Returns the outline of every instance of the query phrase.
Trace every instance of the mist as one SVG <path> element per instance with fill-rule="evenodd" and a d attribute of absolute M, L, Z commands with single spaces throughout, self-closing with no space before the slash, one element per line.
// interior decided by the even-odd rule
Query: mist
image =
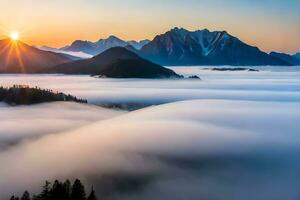
<path fill-rule="evenodd" d="M 7 200 L 11 194 L 20 194 L 25 190 L 36 192 L 40 191 L 40 186 L 47 180 L 80 178 L 88 187 L 94 186 L 100 198 L 112 200 L 203 199 L 264 200 L 299 199 L 300 171 L 300 140 L 299 136 L 300 124 L 300 74 L 298 68 L 260 68 L 261 72 L 216 72 L 198 67 L 184 68 L 171 68 L 186 76 L 197 73 L 202 80 L 183 79 L 179 80 L 109 79 L 102 79 L 85 76 L 39 75 L 1 75 L 0 85 L 26 84 L 68 93 L 87 100 L 94 106 L 72 103 L 55 103 L 30 106 L 11 107 L 0 103 L 0 200 Z M 118 105 L 131 111 L 102 108 L 96 105 Z"/>
<path fill-rule="evenodd" d="M 50 103 L 28 106 L 10 106 L 4 103 L 0 104 L 0 150 L 17 144 L 25 140 L 36 138 L 49 134 L 53 134 L 72 129 L 98 121 L 108 119 L 124 113 L 124 112 L 114 110 L 110 110 L 99 107 L 89 105 L 70 103 L 62 102 L 64 103 Z"/>
<path fill-rule="evenodd" d="M 300 175 L 298 168 L 300 164 L 297 155 L 300 151 L 299 129 L 300 103 L 292 103 L 233 101 L 213 101 L 193 100 L 152 107 L 129 113 L 85 126 L 78 129 L 54 135 L 48 135 L 39 139 L 20 144 L 0 153 L 1 170 L 0 177 L 0 193 L 2 198 L 16 191 L 20 192 L 26 189 L 36 190 L 46 180 L 61 179 L 73 177 L 79 177 L 90 185 L 94 185 L 99 192 L 105 190 L 112 191 L 112 196 L 103 196 L 110 199 L 163 199 L 167 198 L 182 199 L 182 191 L 187 198 L 207 197 L 221 199 L 228 199 L 227 193 L 234 193 L 233 199 L 263 199 L 262 197 L 269 199 L 281 199 L 285 197 L 295 197 L 299 195 L 296 177 Z M 123 179 L 133 180 L 140 184 L 133 193 L 118 188 L 118 182 Z M 103 183 L 109 179 L 110 188 L 103 188 Z M 256 186 L 249 188 L 250 183 Z M 271 187 L 274 193 L 269 193 Z M 106 191 L 103 194 L 111 194 Z M 280 190 L 273 190 L 280 187 Z"/>
<path fill-rule="evenodd" d="M 274 68 L 268 67 L 258 72 L 249 72 L 245 71 L 237 72 L 217 72 L 203 69 L 204 67 L 191 67 L 187 68 L 175 67 L 173 69 L 178 73 L 186 76 L 195 74 L 200 76 L 201 80 L 193 80 L 189 79 L 177 80 L 155 80 L 133 79 L 123 79 L 95 78 L 88 76 L 39 75 L 1 75 L 0 85 L 9 86 L 16 84 L 26 84 L 32 86 L 37 86 L 67 93 L 86 99 L 93 104 L 111 107 L 115 106 L 127 109 L 129 107 L 136 109 L 151 105 L 156 105 L 178 101 L 198 99 L 216 99 L 256 101 L 276 101 L 280 102 L 284 101 L 295 102 L 300 102 L 300 70 L 295 67 L 280 67 Z M 284 73 L 279 70 L 285 69 Z"/>

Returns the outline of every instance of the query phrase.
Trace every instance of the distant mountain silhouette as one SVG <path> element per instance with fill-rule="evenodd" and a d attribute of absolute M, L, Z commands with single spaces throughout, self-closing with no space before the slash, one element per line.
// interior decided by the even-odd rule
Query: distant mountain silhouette
<path fill-rule="evenodd" d="M 163 67 L 159 65 L 155 64 L 140 57 L 136 54 L 122 47 L 114 47 L 90 59 L 81 60 L 69 63 L 63 64 L 53 67 L 48 70 L 42 71 L 45 73 L 52 73 L 75 74 L 82 74 L 97 75 L 114 78 L 173 78 L 171 77 L 177 78 L 181 77 L 171 70 Z"/>
<path fill-rule="evenodd" d="M 38 70 L 45 69 L 49 67 L 68 62 L 73 61 L 72 57 L 63 54 L 45 51 L 40 50 L 34 47 L 28 45 L 20 41 L 13 41 L 9 39 L 0 40 L 0 73 L 32 73 Z"/>
<path fill-rule="evenodd" d="M 78 40 L 74 41 L 71 45 L 61 48 L 61 50 L 68 51 L 79 52 L 83 52 L 92 55 L 97 55 L 113 47 L 124 47 L 130 45 L 136 49 L 138 50 L 142 48 L 143 46 L 149 42 L 151 41 L 147 40 L 143 40 L 138 42 L 136 41 L 125 41 L 115 36 L 110 36 L 106 39 L 100 39 L 99 41 L 95 42 Z"/>
<path fill-rule="evenodd" d="M 247 65 L 251 66 L 256 65 L 290 65 L 283 60 L 271 56 L 255 47 L 248 45 L 237 38 L 229 34 L 225 31 L 217 31 L 211 32 L 207 29 L 194 31 L 189 31 L 185 29 L 174 28 L 164 34 L 156 36 L 153 41 L 150 42 L 141 48 L 140 55 L 156 63 L 163 65 L 225 65 L 242 66 Z"/>
<path fill-rule="evenodd" d="M 271 52 L 270 55 L 277 58 L 282 60 L 292 65 L 300 65 L 300 58 L 299 54 L 297 57 L 297 54 L 293 55 L 291 55 L 283 53 Z"/>

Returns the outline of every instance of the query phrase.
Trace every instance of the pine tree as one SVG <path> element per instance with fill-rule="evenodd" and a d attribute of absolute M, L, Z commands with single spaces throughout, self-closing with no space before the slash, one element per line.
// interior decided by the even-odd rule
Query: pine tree
<path fill-rule="evenodd" d="M 71 200 L 86 200 L 86 196 L 85 189 L 80 180 L 76 179 L 72 187 L 71 196 Z"/>
<path fill-rule="evenodd" d="M 42 187 L 42 191 L 39 195 L 35 196 L 34 196 L 33 200 L 50 200 L 51 194 L 51 190 L 50 185 L 52 184 L 48 181 L 46 181 L 44 186 Z"/>
<path fill-rule="evenodd" d="M 67 200 L 68 196 L 66 193 L 63 183 L 62 183 L 57 180 L 56 180 L 53 185 L 52 187 L 51 194 L 51 199 L 56 200 Z"/>
<path fill-rule="evenodd" d="M 67 197 L 66 200 L 70 198 L 71 192 L 71 182 L 67 179 L 63 184 L 65 192 Z"/>
<path fill-rule="evenodd" d="M 83 184 L 82 184 L 80 180 L 76 179 L 72 186 L 69 180 L 64 181 L 66 182 L 61 182 L 57 180 L 52 184 L 50 182 L 46 181 L 45 185 L 42 188 L 42 189 L 41 193 L 37 195 L 33 195 L 31 199 L 30 195 L 31 196 L 29 192 L 25 191 L 20 199 L 16 196 L 13 196 L 9 199 L 12 200 L 60 200 L 97 200 L 93 187 L 89 195 L 88 199 L 86 197 L 85 189 Z"/>
<path fill-rule="evenodd" d="M 28 191 L 25 191 L 22 196 L 21 199 L 22 200 L 30 200 L 30 195 Z"/>
<path fill-rule="evenodd" d="M 97 200 L 97 198 L 94 190 L 92 186 L 92 189 L 87 199 L 88 200 Z"/>

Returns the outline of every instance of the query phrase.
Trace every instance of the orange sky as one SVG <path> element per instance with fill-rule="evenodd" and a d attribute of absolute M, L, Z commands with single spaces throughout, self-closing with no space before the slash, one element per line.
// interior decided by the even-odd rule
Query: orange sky
<path fill-rule="evenodd" d="M 1 0 L 1 4 L 2 10 L 0 14 L 0 37 L 4 37 L 11 31 L 19 31 L 21 35 L 21 39 L 29 44 L 59 47 L 66 45 L 77 39 L 96 41 L 101 38 L 104 38 L 110 35 L 115 35 L 123 39 L 128 40 L 134 39 L 139 40 L 147 38 L 151 39 L 157 34 L 165 32 L 171 28 L 176 27 L 183 27 L 191 30 L 207 28 L 211 30 L 226 30 L 233 35 L 250 44 L 257 46 L 266 51 L 274 50 L 283 52 L 294 53 L 300 51 L 300 39 L 299 35 L 300 31 L 300 1 L 296 0 L 283 1 L 275 0 L 254 1 L 246 0 L 233 0 L 231 1 L 219 0 L 210 1 L 206 0 L 112 0 L 108 1 L 102 0 Z"/>

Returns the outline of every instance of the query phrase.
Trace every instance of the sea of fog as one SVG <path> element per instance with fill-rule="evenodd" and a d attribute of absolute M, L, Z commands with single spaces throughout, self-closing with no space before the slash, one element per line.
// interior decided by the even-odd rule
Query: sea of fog
<path fill-rule="evenodd" d="M 101 79 L 88 76 L 39 75 L 0 75 L 0 85 L 5 86 L 10 86 L 14 84 L 26 84 L 32 86 L 37 86 L 67 93 L 88 99 L 89 103 L 108 106 L 112 105 L 120 105 L 124 107 L 140 108 L 149 105 L 153 105 L 178 101 L 196 99 L 217 99 L 236 100 L 271 101 L 300 101 L 300 82 L 299 78 L 300 74 L 300 67 L 265 67 L 265 69 L 259 66 L 260 72 L 250 72 L 246 71 L 234 72 L 218 72 L 204 69 L 207 67 L 172 67 L 175 71 L 186 76 L 191 75 L 199 75 L 202 80 L 185 79 L 183 80 L 156 80 L 134 79 Z"/>
<path fill-rule="evenodd" d="M 26 189 L 37 193 L 45 180 L 81 178 L 89 188 L 93 185 L 101 199 L 118 200 L 197 199 L 230 200 L 261 200 L 269 199 L 276 200 L 293 200 L 300 199 L 300 122 L 300 67 L 259 67 L 260 72 L 236 71 L 213 71 L 204 67 L 172 67 L 176 72 L 187 76 L 197 74 L 202 80 L 185 79 L 180 80 L 110 79 L 102 79 L 85 76 L 39 75 L 0 75 L 0 85 L 9 86 L 16 84 L 23 84 L 65 92 L 89 100 L 90 105 L 71 103 L 48 103 L 29 106 L 12 107 L 3 103 L 0 104 L 0 200 L 7 200 L 12 193 L 19 194 Z M 104 108 L 98 105 L 115 106 L 126 109 Z"/>

